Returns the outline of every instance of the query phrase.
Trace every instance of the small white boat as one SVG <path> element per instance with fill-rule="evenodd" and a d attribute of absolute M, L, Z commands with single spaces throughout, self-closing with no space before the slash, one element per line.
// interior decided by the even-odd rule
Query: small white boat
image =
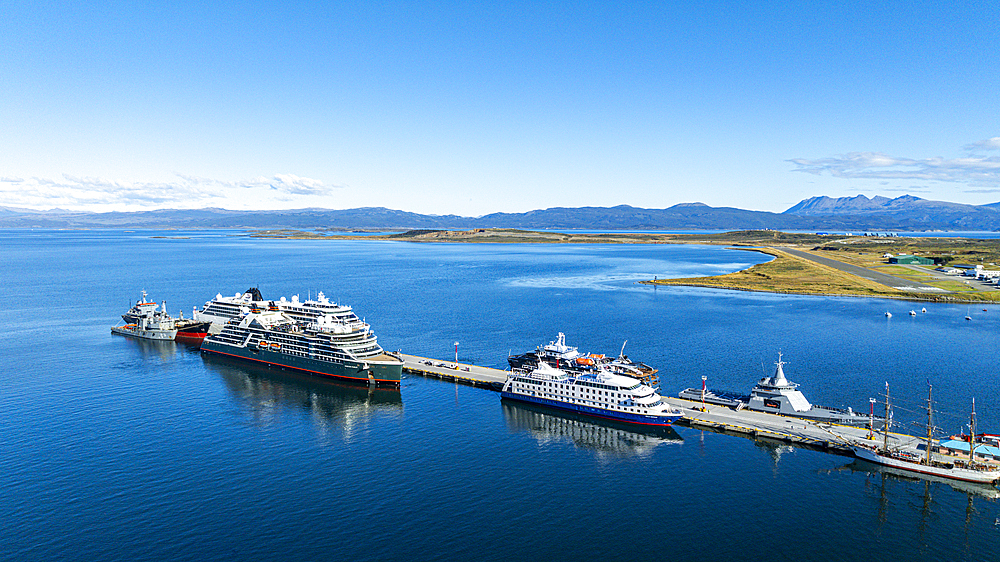
<path fill-rule="evenodd" d="M 922 308 L 921 313 L 926 313 L 927 311 L 926 307 Z"/>
<path fill-rule="evenodd" d="M 912 311 L 909 311 L 909 315 L 912 316 L 916 316 L 916 312 L 914 310 L 910 310 Z"/>
<path fill-rule="evenodd" d="M 892 316 L 891 312 L 887 311 L 885 313 L 885 317 L 889 318 L 893 317 Z"/>

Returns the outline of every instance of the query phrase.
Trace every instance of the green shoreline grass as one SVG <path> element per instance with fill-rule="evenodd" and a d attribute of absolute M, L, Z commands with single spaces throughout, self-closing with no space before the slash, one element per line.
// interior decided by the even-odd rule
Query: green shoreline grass
<path fill-rule="evenodd" d="M 1000 292 L 970 292 L 914 293 L 893 288 L 784 252 L 777 248 L 733 248 L 735 249 L 756 251 L 775 257 L 771 261 L 732 273 L 716 276 L 670 279 L 658 279 L 641 283 L 659 285 L 692 286 L 736 290 L 790 294 L 887 298 L 919 301 L 942 302 L 1000 302 Z"/>

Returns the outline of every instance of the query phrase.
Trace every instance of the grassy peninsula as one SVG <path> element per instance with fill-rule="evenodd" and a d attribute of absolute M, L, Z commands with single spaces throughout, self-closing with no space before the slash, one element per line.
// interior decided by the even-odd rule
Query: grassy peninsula
<path fill-rule="evenodd" d="M 732 273 L 719 276 L 653 280 L 644 283 L 662 285 L 679 285 L 783 293 L 855 296 L 899 297 L 907 294 L 902 291 L 792 255 L 777 248 L 768 247 L 753 250 L 775 257 L 771 261 Z"/>

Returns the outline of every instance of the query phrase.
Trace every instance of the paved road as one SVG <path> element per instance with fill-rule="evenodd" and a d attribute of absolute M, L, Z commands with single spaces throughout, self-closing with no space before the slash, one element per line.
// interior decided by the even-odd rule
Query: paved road
<path fill-rule="evenodd" d="M 901 278 L 881 273 L 828 258 L 819 256 L 800 250 L 782 247 L 781 250 L 794 255 L 870 280 L 883 285 L 905 291 L 920 292 L 932 292 L 945 293 L 943 289 Z"/>

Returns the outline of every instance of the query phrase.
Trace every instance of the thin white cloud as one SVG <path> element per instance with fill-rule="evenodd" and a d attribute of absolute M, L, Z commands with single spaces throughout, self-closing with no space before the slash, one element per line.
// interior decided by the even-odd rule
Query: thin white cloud
<path fill-rule="evenodd" d="M 881 191 L 891 192 L 914 193 L 930 193 L 933 191 L 925 186 L 915 186 L 905 187 L 897 186 L 895 187 L 890 187 L 882 188 Z"/>
<path fill-rule="evenodd" d="M 1000 150 L 1000 137 L 994 137 L 989 139 L 983 140 L 968 144 L 963 147 L 966 151 L 999 150 Z"/>
<path fill-rule="evenodd" d="M 59 179 L 34 177 L 30 178 L 0 177 L 0 205 L 34 208 L 58 208 L 88 210 L 130 210 L 164 208 L 194 208 L 210 206 L 220 206 L 228 208 L 247 208 L 252 205 L 266 205 L 273 202 L 293 203 L 300 200 L 306 205 L 308 198 L 327 196 L 340 186 L 328 185 L 319 180 L 288 174 L 277 174 L 272 177 L 260 177 L 249 180 L 233 182 L 176 174 L 177 180 L 162 182 L 132 182 L 65 174 Z"/>
<path fill-rule="evenodd" d="M 987 187 L 1000 186 L 1000 157 L 972 156 L 950 159 L 938 157 L 919 159 L 892 156 L 877 152 L 853 152 L 833 157 L 817 159 L 796 158 L 788 161 L 798 166 L 792 171 L 850 179 L 905 180 L 932 181 L 963 183 L 973 186 Z M 995 141 L 1000 142 L 1000 137 L 974 144 L 984 147 Z"/>

